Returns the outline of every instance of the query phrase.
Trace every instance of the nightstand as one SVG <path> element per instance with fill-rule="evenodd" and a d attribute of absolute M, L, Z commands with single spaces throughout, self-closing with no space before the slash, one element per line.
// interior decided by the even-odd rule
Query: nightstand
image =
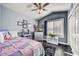
<path fill-rule="evenodd" d="M 23 32 L 18 32 L 18 36 L 22 37 L 26 37 L 32 39 L 32 34 L 28 34 L 27 32 L 21 33 Z"/>

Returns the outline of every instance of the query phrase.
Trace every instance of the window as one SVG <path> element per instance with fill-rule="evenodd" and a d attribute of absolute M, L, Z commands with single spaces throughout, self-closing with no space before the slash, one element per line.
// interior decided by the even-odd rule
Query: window
<path fill-rule="evenodd" d="M 52 33 L 53 34 L 57 34 L 59 36 L 64 38 L 64 18 L 60 18 L 62 19 L 59 19 L 48 21 L 47 26 L 47 34 Z"/>

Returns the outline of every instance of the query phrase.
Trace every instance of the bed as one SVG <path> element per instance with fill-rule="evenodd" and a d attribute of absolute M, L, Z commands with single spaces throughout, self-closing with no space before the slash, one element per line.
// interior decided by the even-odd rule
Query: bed
<path fill-rule="evenodd" d="M 44 49 L 41 43 L 36 41 L 25 38 L 19 37 L 14 37 L 16 38 L 12 38 L 12 40 L 6 41 L 4 43 L 0 43 L 0 56 L 41 56 L 46 55 L 44 53 Z"/>
<path fill-rule="evenodd" d="M 17 32 L 18 31 L 10 31 L 6 29 L 0 29 L 0 56 L 44 56 L 45 55 L 44 50 L 44 49 L 41 43 L 33 40 L 31 39 L 29 39 L 25 37 L 18 37 Z M 9 40 L 6 40 L 7 37 Z M 6 39 L 5 37 L 6 35 Z"/>

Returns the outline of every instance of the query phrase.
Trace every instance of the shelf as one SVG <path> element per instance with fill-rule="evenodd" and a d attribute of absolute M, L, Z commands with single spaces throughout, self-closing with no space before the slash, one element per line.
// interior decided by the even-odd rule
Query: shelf
<path fill-rule="evenodd" d="M 58 42 L 58 44 L 69 45 L 68 43 L 60 42 Z"/>

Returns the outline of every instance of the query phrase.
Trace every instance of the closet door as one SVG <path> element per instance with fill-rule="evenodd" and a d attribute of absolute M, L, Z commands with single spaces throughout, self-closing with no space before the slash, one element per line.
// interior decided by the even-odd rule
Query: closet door
<path fill-rule="evenodd" d="M 79 5 L 76 10 L 76 54 L 79 55 Z"/>
<path fill-rule="evenodd" d="M 68 21 L 68 32 L 69 44 L 71 45 L 73 53 L 75 54 L 73 55 L 79 55 L 79 5 L 75 10 L 74 12 Z"/>

